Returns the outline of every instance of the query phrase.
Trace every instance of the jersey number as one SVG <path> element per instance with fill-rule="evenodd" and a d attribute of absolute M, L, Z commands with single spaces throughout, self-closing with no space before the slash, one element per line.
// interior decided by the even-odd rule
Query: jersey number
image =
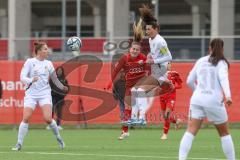
<path fill-rule="evenodd" d="M 203 90 L 209 92 L 210 92 L 215 89 L 215 77 L 216 79 L 214 69 L 202 69 L 202 71 L 201 69 L 199 73 L 201 77 L 199 84 L 200 82 L 199 87 Z"/>

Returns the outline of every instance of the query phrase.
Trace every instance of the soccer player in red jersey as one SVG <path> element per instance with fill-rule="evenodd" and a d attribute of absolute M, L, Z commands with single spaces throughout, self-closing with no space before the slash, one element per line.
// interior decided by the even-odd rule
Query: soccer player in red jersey
<path fill-rule="evenodd" d="M 148 72 L 147 71 L 148 68 L 145 62 L 147 58 L 144 54 L 140 52 L 141 50 L 141 42 L 143 35 L 142 24 L 141 26 L 142 21 L 141 18 L 136 26 L 135 23 L 133 27 L 134 33 L 134 40 L 131 45 L 131 47 L 129 53 L 123 55 L 119 60 L 115 66 L 112 73 L 112 79 L 108 84 L 106 88 L 110 89 L 112 85 L 112 81 L 114 81 L 118 73 L 123 69 L 125 73 L 126 86 L 125 99 L 125 106 L 124 117 L 123 121 L 128 121 L 131 117 L 131 111 L 134 110 L 134 112 L 138 112 L 138 108 L 136 102 L 135 104 L 134 92 L 136 92 L 135 86 L 139 84 L 143 80 L 144 80 Z M 122 132 L 120 138 L 119 136 L 119 140 L 121 140 L 129 136 L 128 127 L 128 125 L 123 125 L 122 128 Z"/>
<path fill-rule="evenodd" d="M 175 129 L 179 129 L 181 121 L 181 119 L 177 119 L 175 115 L 173 114 L 175 106 L 176 96 L 176 89 L 181 89 L 182 87 L 182 79 L 181 79 L 179 74 L 175 71 L 171 71 L 171 64 L 169 61 L 167 68 L 167 79 L 170 80 L 173 85 L 173 90 L 170 92 L 165 93 L 167 94 L 160 95 L 160 99 L 161 109 L 163 113 L 164 119 L 164 123 L 163 134 L 161 138 L 162 140 L 166 140 L 167 139 L 167 135 L 170 127 L 170 123 L 174 123 L 175 125 Z"/>

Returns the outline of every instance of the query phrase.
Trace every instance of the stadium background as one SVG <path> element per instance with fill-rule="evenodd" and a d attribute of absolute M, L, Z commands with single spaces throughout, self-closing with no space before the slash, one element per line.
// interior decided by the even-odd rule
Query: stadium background
<path fill-rule="evenodd" d="M 231 60 L 230 76 L 231 86 L 233 97 L 233 106 L 228 108 L 229 116 L 231 122 L 238 122 L 240 112 L 238 108 L 240 103 L 239 96 L 239 87 L 240 74 L 238 61 L 240 58 L 240 1 L 235 0 L 145 0 L 0 0 L 0 77 L 2 81 L 3 89 L 3 97 L 0 103 L 0 124 L 17 124 L 21 121 L 23 102 L 24 88 L 19 81 L 19 73 L 24 61 L 31 56 L 33 51 L 32 44 L 34 40 L 42 40 L 47 41 L 51 51 L 50 60 L 54 61 L 55 67 L 77 56 L 68 50 L 65 43 L 68 37 L 77 35 L 82 38 L 83 48 L 78 56 L 90 55 L 99 59 L 103 65 L 96 77 L 95 82 L 86 82 L 83 77 L 86 76 L 87 65 L 82 65 L 71 73 L 67 77 L 71 85 L 89 88 L 103 94 L 107 93 L 103 89 L 106 83 L 110 79 L 111 63 L 114 61 L 113 56 L 126 52 L 132 35 L 132 24 L 139 16 L 138 8 L 144 3 L 152 4 L 154 11 L 157 16 L 161 26 L 160 34 L 165 37 L 174 59 L 173 69 L 180 73 L 185 83 L 187 75 L 196 59 L 207 54 L 209 40 L 213 37 L 220 37 L 224 39 L 226 56 Z M 94 111 L 101 103 L 101 99 L 96 99 L 97 95 L 92 94 L 88 97 L 83 95 L 68 95 L 67 98 L 73 101 L 70 109 L 73 114 L 82 113 L 86 113 L 85 123 L 96 124 L 114 124 L 119 123 L 119 111 L 117 106 L 113 106 L 107 113 L 102 115 L 97 114 L 88 120 L 88 112 Z M 177 99 L 176 110 L 179 115 L 186 119 L 191 92 L 184 83 L 183 88 L 177 92 Z M 148 120 L 152 123 L 159 124 L 161 120 L 161 116 L 158 99 L 155 97 L 148 113 Z M 43 123 L 40 110 L 37 109 L 31 121 L 37 124 Z M 64 124 L 74 124 L 79 123 L 75 119 L 63 121 Z M 143 49 L 146 54 L 148 51 L 147 40 L 143 42 Z M 117 103 L 107 105 L 112 105 Z"/>

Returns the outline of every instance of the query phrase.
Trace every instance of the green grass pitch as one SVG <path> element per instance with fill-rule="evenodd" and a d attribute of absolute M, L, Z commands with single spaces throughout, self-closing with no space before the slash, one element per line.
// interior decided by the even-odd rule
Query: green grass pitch
<path fill-rule="evenodd" d="M 90 129 L 66 130 L 60 131 L 66 143 L 66 147 L 64 150 L 60 150 L 54 137 L 51 131 L 45 130 L 30 130 L 25 140 L 24 145 L 21 151 L 11 151 L 11 147 L 15 145 L 17 137 L 17 131 L 7 130 L 0 130 L 0 159 L 3 160 L 155 160 L 166 159 L 173 160 L 177 159 L 180 140 L 185 130 L 178 131 L 170 130 L 168 140 L 164 141 L 160 140 L 161 130 L 159 129 L 136 129 L 130 131 L 130 137 L 124 140 L 120 141 L 116 138 L 119 136 L 120 130 L 112 129 Z M 196 137 L 191 151 L 189 157 L 190 160 L 206 160 L 225 159 L 221 147 L 220 138 L 219 138 L 215 129 L 202 129 Z M 240 158 L 240 130 L 232 129 L 231 132 L 235 146 L 237 158 Z"/>

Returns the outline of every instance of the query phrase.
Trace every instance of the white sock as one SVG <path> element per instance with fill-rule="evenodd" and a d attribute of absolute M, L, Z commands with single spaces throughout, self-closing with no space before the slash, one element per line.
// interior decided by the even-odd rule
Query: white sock
<path fill-rule="evenodd" d="M 227 159 L 228 160 L 235 160 L 235 151 L 234 146 L 231 135 L 226 135 L 228 136 L 221 137 L 222 148 L 225 155 Z"/>
<path fill-rule="evenodd" d="M 148 105 L 147 99 L 147 95 L 143 89 L 140 88 L 137 90 L 139 94 L 140 95 L 137 99 L 138 102 L 137 102 L 139 106 L 139 119 L 145 119 L 143 120 L 147 119 L 145 117 L 146 110 Z"/>
<path fill-rule="evenodd" d="M 135 119 L 135 121 L 138 117 L 138 106 L 132 105 L 131 118 L 131 119 Z"/>
<path fill-rule="evenodd" d="M 186 160 L 189 152 L 192 146 L 192 143 L 194 139 L 194 135 L 189 132 L 185 132 L 184 136 L 182 138 L 180 143 L 179 154 L 179 160 Z"/>
<path fill-rule="evenodd" d="M 27 135 L 28 131 L 28 123 L 21 122 L 19 127 L 18 138 L 18 143 L 22 145 L 23 143 L 24 137 Z"/>
<path fill-rule="evenodd" d="M 137 90 L 134 86 L 131 90 L 131 105 L 132 109 L 131 114 L 131 119 L 137 119 L 138 115 L 139 107 L 138 108 L 137 97 Z"/>
<path fill-rule="evenodd" d="M 56 137 L 59 138 L 60 136 L 59 130 L 57 126 L 56 122 L 53 118 L 52 121 L 53 122 L 49 125 L 53 132 Z"/>

